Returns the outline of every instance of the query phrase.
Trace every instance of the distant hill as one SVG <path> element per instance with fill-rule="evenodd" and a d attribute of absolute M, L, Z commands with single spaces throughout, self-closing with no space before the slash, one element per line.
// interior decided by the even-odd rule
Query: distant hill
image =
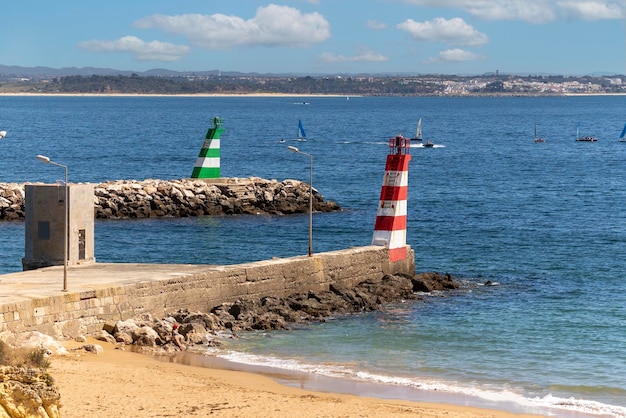
<path fill-rule="evenodd" d="M 74 67 L 56 68 L 39 66 L 35 67 L 10 66 L 0 64 L 0 75 L 4 76 L 36 78 L 38 79 L 43 78 L 73 76 L 77 75 L 84 76 L 98 75 L 107 76 L 123 75 L 128 76 L 135 74 L 143 76 L 159 76 L 172 77 L 188 75 L 213 76 L 220 74 L 220 70 L 198 71 L 192 71 L 182 72 L 159 68 L 143 71 L 130 71 L 107 68 L 85 67 Z M 222 72 L 222 74 L 227 76 L 242 75 L 242 73 L 234 72 Z"/>
<path fill-rule="evenodd" d="M 37 78 L 46 77 L 58 77 L 74 75 L 81 75 L 86 76 L 95 74 L 102 75 L 119 75 L 117 74 L 129 75 L 133 73 L 129 71 L 127 72 L 113 69 L 105 68 L 84 67 L 82 68 L 73 67 L 57 69 L 49 67 L 41 67 L 43 66 L 33 67 L 9 66 L 0 64 L 0 74 L 7 76 L 26 77 L 33 77 Z"/>
<path fill-rule="evenodd" d="M 144 71 L 131 71 L 108 68 L 84 67 L 74 67 L 56 68 L 39 66 L 34 67 L 9 66 L 0 64 L 0 75 L 3 78 L 16 77 L 24 77 L 36 79 L 41 79 L 57 77 L 76 76 L 89 76 L 93 75 L 110 76 L 115 76 L 119 75 L 130 76 L 134 74 L 141 76 L 170 77 L 191 76 L 217 76 L 219 75 L 229 77 L 293 77 L 316 76 L 328 76 L 328 74 L 298 73 L 267 73 L 249 72 L 245 73 L 236 71 L 209 70 L 199 71 L 178 71 L 161 68 L 157 68 Z M 416 74 L 370 74 L 333 74 L 333 76 L 357 77 L 372 76 L 407 76 Z"/>
<path fill-rule="evenodd" d="M 317 77 L 330 76 L 330 74 L 310 73 L 266 73 L 213 70 L 197 71 L 180 71 L 158 68 L 142 71 L 132 71 L 109 68 L 85 67 L 74 67 L 56 68 L 40 66 L 34 67 L 28 67 L 5 65 L 0 64 L 0 79 L 7 79 L 13 77 L 25 77 L 38 80 L 57 77 L 98 75 L 105 76 L 115 76 L 119 75 L 130 76 L 134 74 L 142 76 L 169 77 L 194 76 L 216 76 L 220 75 L 228 77 L 303 77 L 308 76 Z M 399 72 L 393 73 L 333 73 L 332 77 L 395 77 L 438 76 L 444 78 L 454 77 L 453 75 L 437 74 L 426 74 Z M 465 74 L 456 76 L 463 77 L 490 76 L 515 76 L 515 73 L 490 73 L 479 74 Z M 617 75 L 607 72 L 598 72 L 577 77 L 606 77 Z M 550 77 L 558 74 L 536 73 L 533 75 Z"/>
<path fill-rule="evenodd" d="M 420 75 L 397 74 L 371 75 L 324 75 L 270 74 L 227 72 L 219 70 L 184 72 L 158 68 L 141 72 L 125 71 L 107 68 L 85 67 L 81 68 L 73 67 L 57 69 L 49 67 L 25 67 L 0 65 L 0 94 L 34 93 L 41 94 L 228 94 L 302 94 L 345 95 L 424 96 L 493 94 L 498 95 L 544 95 L 625 93 L 626 89 L 626 77 L 615 75 L 609 78 L 588 76 L 578 77 L 558 75 L 528 75 L 524 76 L 498 73 L 469 76 L 432 74 Z"/>

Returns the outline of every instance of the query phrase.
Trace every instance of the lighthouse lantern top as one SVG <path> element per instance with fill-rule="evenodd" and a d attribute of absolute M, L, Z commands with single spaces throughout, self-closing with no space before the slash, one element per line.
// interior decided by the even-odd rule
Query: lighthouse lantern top
<path fill-rule="evenodd" d="M 398 154 L 402 155 L 409 154 L 410 146 L 410 138 L 407 138 L 401 135 L 397 135 L 394 137 L 389 139 L 389 154 Z"/>

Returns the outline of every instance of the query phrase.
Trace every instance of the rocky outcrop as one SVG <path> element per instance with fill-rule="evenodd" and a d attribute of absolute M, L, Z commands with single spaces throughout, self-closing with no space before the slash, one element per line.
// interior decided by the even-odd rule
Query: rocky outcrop
<path fill-rule="evenodd" d="M 12 366 L 0 366 L 0 416 L 14 418 L 30 417 L 35 418 L 58 418 L 62 416 L 59 411 L 60 405 L 60 394 L 48 373 L 42 370 L 32 368 Z"/>
<path fill-rule="evenodd" d="M 165 354 L 178 351 L 182 348 L 175 341 L 176 335 L 180 336 L 183 343 L 187 345 L 217 346 L 221 344 L 220 339 L 221 331 L 226 328 L 214 314 L 196 313 L 192 314 L 185 310 L 183 322 L 182 314 L 178 314 L 174 317 L 169 317 L 162 319 L 158 319 L 149 314 L 143 314 L 138 318 L 106 324 L 101 332 L 92 336 L 96 339 L 116 344 L 120 346 L 130 346 L 136 351 L 152 354 Z M 174 325 L 179 326 L 176 330 Z"/>
<path fill-rule="evenodd" d="M 438 273 L 424 273 L 411 277 L 400 275 L 386 275 L 380 278 L 362 281 L 353 288 L 347 288 L 333 283 L 328 291 L 298 293 L 282 298 L 268 296 L 260 299 L 242 298 L 233 303 L 225 303 L 214 308 L 211 313 L 217 316 L 225 328 L 235 331 L 246 331 L 268 329 L 290 329 L 291 325 L 304 322 L 319 321 L 332 316 L 378 310 L 383 305 L 404 300 L 422 299 L 420 292 L 429 292 L 437 290 L 448 290 L 458 288 L 460 284 L 449 275 L 442 275 Z M 423 281 L 430 283 L 430 290 L 424 290 Z M 179 319 L 184 322 L 185 317 L 181 315 Z"/>
<path fill-rule="evenodd" d="M 459 284 L 457 280 L 448 273 L 442 275 L 436 272 L 424 272 L 414 276 L 412 280 L 415 291 L 424 292 L 442 291 L 455 289 L 459 288 Z"/>
<path fill-rule="evenodd" d="M 295 180 L 267 180 L 259 178 L 246 179 L 221 179 L 217 181 L 206 181 L 198 179 L 184 179 L 167 181 L 150 179 L 142 181 L 130 180 L 111 181 L 95 185 L 94 217 L 99 219 L 112 218 L 184 217 L 212 215 L 257 214 L 282 214 L 309 213 L 309 184 Z M 24 220 L 24 184 L 8 183 L 0 183 L 0 220 Z M 328 212 L 340 210 L 339 204 L 326 200 L 313 188 L 313 212 Z"/>
<path fill-rule="evenodd" d="M 407 300 L 422 299 L 424 292 L 455 289 L 460 286 L 452 276 L 428 272 L 409 277 L 401 275 L 386 275 L 380 278 L 363 281 L 353 288 L 331 285 L 328 291 L 297 293 L 284 297 L 267 296 L 260 298 L 243 298 L 231 303 L 224 303 L 215 307 L 209 312 L 191 312 L 181 308 L 166 319 L 156 319 L 149 315 L 143 315 L 139 318 L 106 325 L 101 334 L 94 336 L 101 340 L 135 346 L 138 350 L 154 353 L 167 353 L 179 350 L 173 339 L 174 324 L 180 324 L 177 330 L 183 338 L 186 345 L 219 345 L 222 337 L 241 331 L 264 330 L 271 329 L 288 330 L 295 324 L 316 321 L 322 321 L 330 317 L 377 310 L 385 304 Z"/>

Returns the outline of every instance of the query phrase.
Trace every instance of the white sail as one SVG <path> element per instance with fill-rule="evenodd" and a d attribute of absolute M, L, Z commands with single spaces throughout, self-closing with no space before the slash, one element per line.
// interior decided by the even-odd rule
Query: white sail
<path fill-rule="evenodd" d="M 423 119 L 419 118 L 417 126 L 416 134 L 415 139 L 421 140 L 422 138 L 422 120 Z"/>

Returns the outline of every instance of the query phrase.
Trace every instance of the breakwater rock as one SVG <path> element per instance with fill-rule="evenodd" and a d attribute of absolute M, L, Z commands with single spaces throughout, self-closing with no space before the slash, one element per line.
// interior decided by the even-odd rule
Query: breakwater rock
<path fill-rule="evenodd" d="M 235 331 L 245 331 L 275 329 L 290 329 L 292 324 L 322 320 L 332 316 L 379 310 L 385 304 L 408 300 L 422 299 L 421 293 L 455 289 L 460 286 L 453 276 L 430 272 L 409 277 L 404 275 L 386 275 L 380 278 L 364 280 L 352 288 L 331 284 L 328 291 L 298 293 L 282 298 L 268 296 L 261 299 L 243 298 L 233 303 L 225 303 L 213 309 L 211 313 L 217 316 L 225 328 Z M 180 320 L 184 323 L 185 317 L 181 315 Z"/>
<path fill-rule="evenodd" d="M 293 324 L 318 321 L 323 321 L 329 317 L 378 310 L 385 304 L 407 300 L 421 299 L 424 292 L 453 290 L 460 287 L 458 281 L 448 274 L 443 275 L 435 272 L 426 272 L 409 277 L 402 275 L 386 275 L 380 278 L 364 280 L 353 288 L 331 285 L 329 290 L 315 292 L 311 291 L 293 294 L 286 297 L 267 296 L 260 298 L 241 298 L 235 302 L 222 304 L 213 308 L 208 312 L 191 312 L 181 307 L 165 319 L 157 319 L 146 313 L 139 318 L 106 324 L 102 332 L 94 337 L 102 340 L 132 346 L 141 351 L 158 354 L 175 352 L 180 349 L 175 340 L 179 334 L 181 346 L 219 346 L 223 337 L 235 337 L 236 332 L 258 330 L 289 330 Z"/>
<path fill-rule="evenodd" d="M 0 220 L 17 220 L 24 219 L 25 207 L 24 203 L 25 199 L 24 184 L 10 183 L 0 183 Z"/>
<path fill-rule="evenodd" d="M 108 181 L 94 186 L 94 216 L 98 219 L 115 219 L 130 218 L 211 216 L 242 214 L 284 214 L 309 213 L 309 184 L 296 180 L 269 180 L 253 177 L 244 179 L 231 178 L 227 179 L 199 179 L 159 180 L 149 179 L 141 181 L 131 180 Z M 0 220 L 23 220 L 25 213 L 24 200 L 24 184 L 8 183 L 0 183 Z M 312 204 L 314 212 L 330 212 L 340 210 L 340 206 L 334 202 L 325 200 L 317 190 L 313 189 L 313 200 Z"/>

